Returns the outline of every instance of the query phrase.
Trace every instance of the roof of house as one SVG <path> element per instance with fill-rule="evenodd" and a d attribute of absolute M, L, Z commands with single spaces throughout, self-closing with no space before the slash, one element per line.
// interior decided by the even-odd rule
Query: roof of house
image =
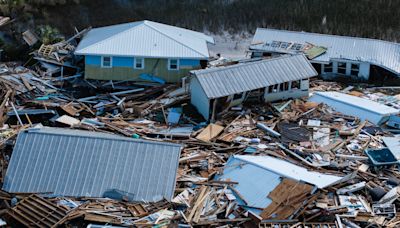
<path fill-rule="evenodd" d="M 209 57 L 207 43 L 214 43 L 213 38 L 202 33 L 173 26 L 145 20 L 136 22 L 120 24 L 111 26 L 96 28 L 89 31 L 79 44 L 75 51 L 76 55 L 100 55 L 123 56 L 131 57 L 133 56 L 163 58 L 184 58 L 203 59 Z"/>
<path fill-rule="evenodd" d="M 368 62 L 374 65 L 380 66 L 399 75 L 400 73 L 400 44 L 381 40 L 353 37 L 313 33 L 303 32 L 258 28 L 253 39 L 250 49 L 257 50 L 262 50 L 274 52 L 289 53 L 296 53 L 297 51 L 273 47 L 270 45 L 274 41 L 303 44 L 310 43 L 314 45 L 323 46 L 327 48 L 327 52 L 313 59 L 313 61 L 322 62 L 328 62 L 332 59 L 345 59 L 357 61 Z"/>
<path fill-rule="evenodd" d="M 3 190 L 14 193 L 23 192 L 50 193 L 57 195 L 80 197 L 80 196 L 93 197 L 103 197 L 105 192 L 112 190 L 128 193 L 133 201 L 157 201 L 163 199 L 169 200 L 173 197 L 181 146 L 176 144 L 140 140 L 103 133 L 55 128 L 32 128 L 19 133 L 6 175 Z"/>
<path fill-rule="evenodd" d="M 227 180 L 239 183 L 234 185 L 235 190 L 240 193 L 240 197 L 247 202 L 247 206 L 258 208 L 265 208 L 272 203 L 271 199 L 267 197 L 282 181 L 282 177 L 288 178 L 294 180 L 308 183 L 319 188 L 324 188 L 341 181 L 344 177 L 325 174 L 307 170 L 306 168 L 295 165 L 286 161 L 269 156 L 233 155 L 235 156 L 230 157 L 221 175 L 216 178 L 219 180 Z"/>
<path fill-rule="evenodd" d="M 317 75 L 317 73 L 305 56 L 301 54 L 290 56 L 290 55 L 269 59 L 243 63 L 224 67 L 211 68 L 202 70 L 191 71 L 191 73 L 195 75 L 208 98 L 212 99 L 242 92 L 249 91 L 285 82 L 309 78 Z"/>

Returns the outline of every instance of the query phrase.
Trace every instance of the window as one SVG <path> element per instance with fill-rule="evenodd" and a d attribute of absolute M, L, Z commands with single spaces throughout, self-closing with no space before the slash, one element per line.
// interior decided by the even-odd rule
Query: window
<path fill-rule="evenodd" d="M 168 64 L 168 70 L 179 70 L 179 60 L 177 59 L 169 59 Z"/>
<path fill-rule="evenodd" d="M 358 76 L 359 72 L 359 69 L 360 65 L 358 64 L 353 63 L 352 65 L 351 63 L 351 75 L 356 76 Z"/>
<path fill-rule="evenodd" d="M 301 44 L 296 43 L 292 45 L 290 49 L 293 50 L 297 50 L 297 51 L 301 50 L 303 45 Z"/>
<path fill-rule="evenodd" d="M 291 89 L 293 90 L 300 89 L 300 80 L 296 81 L 292 81 L 291 85 Z"/>
<path fill-rule="evenodd" d="M 346 63 L 343 62 L 339 62 L 338 65 L 338 73 L 341 74 L 346 74 Z"/>
<path fill-rule="evenodd" d="M 134 61 L 134 68 L 137 69 L 144 69 L 144 59 L 142 58 L 135 58 Z"/>
<path fill-rule="evenodd" d="M 280 46 L 281 42 L 277 41 L 273 41 L 271 45 L 272 48 L 278 48 Z"/>
<path fill-rule="evenodd" d="M 289 43 L 285 42 L 282 42 L 280 46 L 281 49 L 286 49 L 287 47 L 288 49 Z"/>
<path fill-rule="evenodd" d="M 102 58 L 101 67 L 106 68 L 111 68 L 112 66 L 112 57 L 108 56 L 103 56 Z"/>
<path fill-rule="evenodd" d="M 238 94 L 234 94 L 233 100 L 237 100 L 242 98 L 243 93 L 236 93 Z"/>
<path fill-rule="evenodd" d="M 284 85 L 284 89 L 285 91 L 289 90 L 289 82 L 285 82 Z"/>
<path fill-rule="evenodd" d="M 268 93 L 272 93 L 273 91 L 274 86 L 272 85 L 271 84 L 268 88 Z"/>
<path fill-rule="evenodd" d="M 274 87 L 273 91 L 274 93 L 278 92 L 278 88 L 279 84 L 275 84 Z"/>
<path fill-rule="evenodd" d="M 330 63 L 324 66 L 324 72 L 327 73 L 331 73 L 332 71 L 332 63 Z"/>

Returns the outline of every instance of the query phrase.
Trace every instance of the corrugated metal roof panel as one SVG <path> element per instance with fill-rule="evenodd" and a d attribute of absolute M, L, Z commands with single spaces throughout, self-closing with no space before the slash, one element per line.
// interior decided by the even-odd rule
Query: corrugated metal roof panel
<path fill-rule="evenodd" d="M 207 42 L 214 43 L 213 38 L 202 33 L 189 30 L 177 27 L 149 21 L 136 22 L 117 25 L 91 29 L 77 47 L 75 53 L 79 55 L 100 55 L 123 56 L 135 56 L 161 58 L 188 58 L 203 59 L 209 57 Z"/>
<path fill-rule="evenodd" d="M 352 115 L 357 117 L 363 120 L 367 120 L 377 125 L 381 124 L 385 117 L 388 119 L 390 115 L 396 114 L 400 113 L 400 110 L 379 103 L 374 101 L 350 95 L 338 92 L 330 91 L 328 92 L 317 92 L 312 95 L 309 100 L 315 102 L 324 103 L 332 107 L 337 111 L 347 115 Z"/>
<path fill-rule="evenodd" d="M 271 47 L 271 45 L 264 45 L 267 43 L 272 43 L 273 41 L 292 42 L 302 44 L 311 43 L 315 45 L 327 47 L 326 53 L 313 59 L 313 61 L 329 62 L 332 59 L 346 59 L 358 61 L 368 62 L 375 65 L 381 66 L 397 74 L 400 74 L 400 44 L 396 43 L 379 40 L 363 38 L 342 36 L 292 31 L 258 28 L 253 39 L 250 49 L 259 50 L 264 50 L 273 52 L 294 53 L 294 51 Z"/>
<path fill-rule="evenodd" d="M 75 196 L 102 197 L 105 191 L 115 189 L 132 194 L 135 201 L 157 201 L 164 198 L 170 200 L 173 196 L 181 146 L 176 144 L 161 143 L 127 138 L 108 134 L 83 131 L 52 128 L 22 130 L 18 137 L 6 175 L 3 190 L 10 192 L 49 192 L 56 195 Z"/>
<path fill-rule="evenodd" d="M 234 65 L 225 67 L 212 68 L 201 70 L 192 71 L 199 81 L 207 96 L 211 99 L 230 95 L 242 92 L 249 91 L 285 82 L 309 78 L 317 75 L 317 73 L 305 56 L 301 54 L 300 55 L 288 56 L 284 56 L 277 58 L 244 63 Z"/>

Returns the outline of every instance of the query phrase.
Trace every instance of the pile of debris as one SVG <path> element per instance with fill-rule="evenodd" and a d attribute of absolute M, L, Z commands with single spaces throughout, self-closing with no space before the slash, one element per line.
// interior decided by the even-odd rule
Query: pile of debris
<path fill-rule="evenodd" d="M 172 225 L 183 227 L 199 226 L 322 227 L 363 227 L 374 226 L 397 227 L 400 222 L 398 213 L 400 190 L 400 138 L 395 135 L 399 129 L 400 97 L 394 92 L 396 88 L 366 88 L 344 87 L 338 83 L 315 80 L 311 81 L 312 96 L 308 99 L 297 99 L 271 104 L 246 103 L 240 108 L 230 108 L 214 123 L 206 122 L 190 103 L 187 88 L 155 82 L 113 82 L 87 81 L 81 77 L 80 69 L 75 66 L 72 53 L 75 47 L 72 40 L 83 33 L 78 33 L 73 39 L 52 45 L 42 45 L 34 55 L 41 67 L 28 68 L 9 63 L 0 65 L 0 167 L 2 188 L 0 216 L 3 224 L 48 227 L 72 225 L 94 227 L 105 227 L 99 224 L 111 224 L 117 226 L 151 226 L 165 227 Z"/>

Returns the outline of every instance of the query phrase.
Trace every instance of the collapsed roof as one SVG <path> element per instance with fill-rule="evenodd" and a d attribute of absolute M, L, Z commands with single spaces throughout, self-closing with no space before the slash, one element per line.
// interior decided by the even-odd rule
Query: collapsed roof
<path fill-rule="evenodd" d="M 297 55 L 291 56 L 284 56 L 277 58 L 262 60 L 246 63 L 242 63 L 225 67 L 212 68 L 201 70 L 191 71 L 191 73 L 195 75 L 208 98 L 211 99 L 267 87 L 268 86 L 286 82 L 309 78 L 317 75 L 317 73 L 305 56 L 301 54 Z"/>
<path fill-rule="evenodd" d="M 250 49 L 253 50 L 258 50 L 283 53 L 292 53 L 290 54 L 301 52 L 302 47 L 307 44 L 311 44 L 326 47 L 327 49 L 325 53 L 314 58 L 313 61 L 326 63 L 334 59 L 345 59 L 366 62 L 382 67 L 400 76 L 400 44 L 381 40 L 353 37 L 332 35 L 293 31 L 258 28 L 253 39 Z"/>
<path fill-rule="evenodd" d="M 140 140 L 103 133 L 55 128 L 32 128 L 19 133 L 6 175 L 3 189 L 11 193 L 30 192 L 51 193 L 55 195 L 70 196 L 103 197 L 106 192 L 115 190 L 119 192 L 126 193 L 131 201 L 146 201 L 151 202 L 165 199 L 170 200 L 174 194 L 176 174 L 181 148 L 179 144 L 164 143 Z"/>

